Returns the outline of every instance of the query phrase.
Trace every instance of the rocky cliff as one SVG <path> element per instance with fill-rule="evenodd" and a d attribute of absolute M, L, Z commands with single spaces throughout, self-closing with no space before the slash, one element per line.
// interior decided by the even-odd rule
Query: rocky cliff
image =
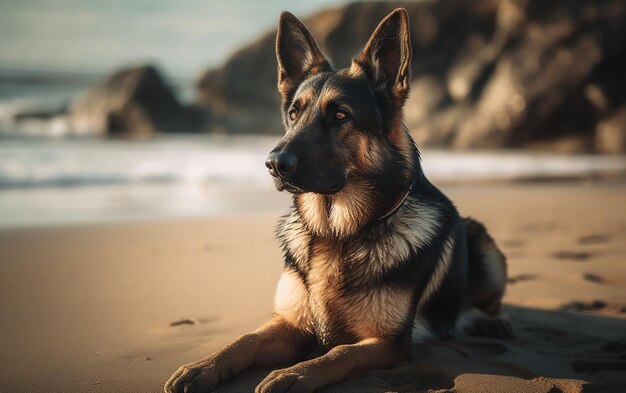
<path fill-rule="evenodd" d="M 397 6 L 406 8 L 410 16 L 414 56 L 412 64 L 412 92 L 406 107 L 406 123 L 419 144 L 465 148 L 534 147 L 582 151 L 623 152 L 626 148 L 626 105 L 626 2 L 618 0 L 440 0 L 413 2 L 363 2 L 324 11 L 304 20 L 326 55 L 339 67 L 345 67 L 360 49 L 380 20 Z M 198 83 L 198 102 L 210 119 L 209 128 L 234 133 L 282 133 L 278 108 L 279 96 L 276 90 L 276 62 L 274 52 L 274 32 L 270 32 L 254 43 L 234 54 L 222 67 L 205 72 Z"/>

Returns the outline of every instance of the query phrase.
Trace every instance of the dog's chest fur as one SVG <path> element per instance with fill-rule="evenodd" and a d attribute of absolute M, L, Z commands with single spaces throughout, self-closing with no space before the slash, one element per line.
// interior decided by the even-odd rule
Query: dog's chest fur
<path fill-rule="evenodd" d="M 419 218 L 415 213 L 415 209 L 420 209 L 419 202 L 409 202 L 394 217 L 383 224 L 374 226 L 360 236 L 344 239 L 316 236 L 309 231 L 300 216 L 295 212 L 285 218 L 278 228 L 278 237 L 282 242 L 286 265 L 275 299 L 275 311 L 291 321 L 315 334 L 323 347 L 356 341 L 373 336 L 380 337 L 400 335 L 410 324 L 414 311 L 414 280 L 404 280 L 400 282 L 396 279 L 398 269 L 403 269 L 410 256 L 424 246 L 436 232 L 436 210 L 422 209 Z"/>

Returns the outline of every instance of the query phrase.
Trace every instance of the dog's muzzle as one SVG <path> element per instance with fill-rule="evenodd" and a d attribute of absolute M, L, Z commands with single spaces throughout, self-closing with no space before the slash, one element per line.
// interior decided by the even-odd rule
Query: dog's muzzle
<path fill-rule="evenodd" d="M 345 175 L 340 174 L 328 175 L 322 179 L 312 177 L 307 174 L 311 173 L 315 173 L 315 168 L 306 165 L 305 161 L 299 161 L 295 153 L 282 147 L 277 147 L 268 155 L 265 164 L 269 172 L 273 177 L 276 188 L 280 191 L 286 191 L 292 193 L 302 193 L 311 192 L 320 194 L 331 195 L 337 193 L 344 187 L 346 182 Z"/>
<path fill-rule="evenodd" d="M 268 169 L 270 174 L 274 177 L 278 177 L 284 179 L 294 172 L 297 166 L 297 160 L 296 156 L 288 152 L 283 151 L 281 152 L 271 152 L 268 156 L 265 162 L 265 165 Z"/>

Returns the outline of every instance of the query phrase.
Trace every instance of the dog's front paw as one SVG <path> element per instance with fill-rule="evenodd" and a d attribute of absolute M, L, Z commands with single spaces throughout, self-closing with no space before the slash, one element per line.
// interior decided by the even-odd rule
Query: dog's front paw
<path fill-rule="evenodd" d="M 230 372 L 227 370 L 222 370 L 216 366 L 215 362 L 208 360 L 204 360 L 197 362 L 182 366 L 172 375 L 165 385 L 164 390 L 167 393 L 203 393 L 213 391 L 221 381 L 228 379 Z"/>
<path fill-rule="evenodd" d="M 285 392 L 296 393 L 310 393 L 316 391 L 312 383 L 313 381 L 311 377 L 292 367 L 285 369 L 272 371 L 255 389 L 255 393 L 281 393 Z"/>

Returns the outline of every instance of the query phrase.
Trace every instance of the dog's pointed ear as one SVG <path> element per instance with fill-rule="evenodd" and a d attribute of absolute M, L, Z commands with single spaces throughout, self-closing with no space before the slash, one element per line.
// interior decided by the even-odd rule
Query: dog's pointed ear
<path fill-rule="evenodd" d="M 290 13 L 285 11 L 281 13 L 276 40 L 276 52 L 278 64 L 278 89 L 282 96 L 284 101 L 289 100 L 291 96 L 295 91 L 300 82 L 307 77 L 319 72 L 332 70 L 332 68 L 319 49 L 312 35 L 300 20 Z"/>
<path fill-rule="evenodd" d="M 411 45 L 408 15 L 406 9 L 398 8 L 386 17 L 378 26 L 370 38 L 363 51 L 353 60 L 353 67 L 360 67 L 376 86 L 387 89 L 391 97 L 396 104 L 403 105 L 408 95 L 410 80 L 411 52 Z"/>

